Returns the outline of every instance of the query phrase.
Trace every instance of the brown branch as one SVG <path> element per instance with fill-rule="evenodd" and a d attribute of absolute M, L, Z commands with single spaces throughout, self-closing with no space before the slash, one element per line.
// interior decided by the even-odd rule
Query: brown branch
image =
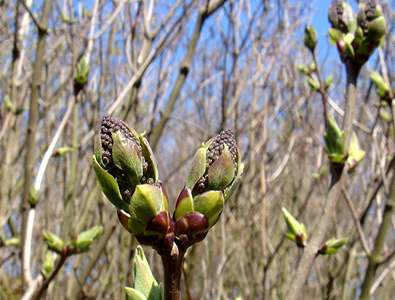
<path fill-rule="evenodd" d="M 289 300 L 296 300 L 302 298 L 302 289 L 310 273 L 316 258 L 318 249 L 322 244 L 331 219 L 341 192 L 342 184 L 342 176 L 344 172 L 344 165 L 331 164 L 331 182 L 327 194 L 324 207 L 320 214 L 319 219 L 320 219 L 309 243 L 305 248 L 292 282 L 288 291 L 286 299 Z M 356 96 L 356 84 L 360 69 L 360 65 L 355 64 L 351 61 L 346 61 L 347 81 L 346 106 L 345 111 L 345 116 L 343 122 L 343 130 L 345 131 L 346 139 L 346 145 L 349 145 L 352 133 L 353 118 L 355 110 Z"/>
<path fill-rule="evenodd" d="M 41 299 L 48 287 L 51 282 L 56 276 L 66 261 L 69 255 L 67 254 L 61 254 L 59 261 L 58 261 L 54 270 L 52 274 L 44 281 L 35 298 L 34 299 L 34 300 L 38 300 Z"/>
<path fill-rule="evenodd" d="M 192 62 L 194 56 L 196 51 L 196 47 L 201 33 L 205 20 L 220 7 L 224 4 L 226 0 L 221 0 L 214 3 L 212 3 L 209 7 L 205 6 L 201 6 L 199 13 L 197 21 L 196 19 L 195 28 L 192 37 L 189 43 L 188 49 L 180 68 L 178 76 L 166 106 L 162 113 L 161 119 L 159 120 L 149 138 L 152 149 L 155 150 L 155 149 L 164 129 L 166 124 L 170 118 L 177 99 L 180 93 L 182 87 L 186 79 L 190 69 Z"/>
<path fill-rule="evenodd" d="M 24 258 L 24 250 L 27 237 L 28 218 L 31 205 L 29 202 L 30 196 L 30 191 L 33 181 L 34 155 L 36 143 L 35 137 L 37 128 L 38 118 L 38 108 L 39 90 L 41 81 L 43 65 L 43 61 L 45 50 L 48 23 L 52 5 L 52 0 L 45 0 L 42 9 L 42 17 L 40 25 L 44 28 L 39 28 L 36 55 L 33 67 L 33 71 L 31 85 L 31 92 L 29 117 L 26 140 L 26 150 L 24 172 L 24 186 L 21 209 L 22 215 L 22 233 L 21 250 L 22 258 Z M 26 289 L 31 279 L 30 270 L 30 266 L 26 260 L 22 259 L 23 279 L 22 284 Z"/>

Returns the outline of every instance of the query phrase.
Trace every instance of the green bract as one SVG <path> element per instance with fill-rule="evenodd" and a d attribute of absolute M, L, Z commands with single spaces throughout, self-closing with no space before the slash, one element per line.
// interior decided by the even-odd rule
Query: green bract
<path fill-rule="evenodd" d="M 366 153 L 366 152 L 360 149 L 359 143 L 356 135 L 355 132 L 353 132 L 350 143 L 348 154 L 347 163 L 349 168 L 348 172 L 350 173 L 354 172 L 360 161 L 365 157 Z"/>

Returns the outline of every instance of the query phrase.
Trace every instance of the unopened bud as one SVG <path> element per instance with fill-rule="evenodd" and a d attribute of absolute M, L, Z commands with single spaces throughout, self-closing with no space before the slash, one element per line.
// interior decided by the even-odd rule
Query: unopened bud
<path fill-rule="evenodd" d="M 305 46 L 311 50 L 313 52 L 317 42 L 317 32 L 313 26 L 309 24 L 305 26 L 304 42 Z"/>

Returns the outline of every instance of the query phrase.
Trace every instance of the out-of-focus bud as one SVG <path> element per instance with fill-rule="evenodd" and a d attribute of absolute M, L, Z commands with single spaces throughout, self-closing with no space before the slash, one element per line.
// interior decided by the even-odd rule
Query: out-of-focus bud
<path fill-rule="evenodd" d="M 143 134 L 139 135 L 125 123 L 122 121 L 105 115 L 102 122 L 101 131 L 98 139 L 95 143 L 95 147 L 93 159 L 93 165 L 99 183 L 103 191 L 108 198 L 118 209 L 122 209 L 128 212 L 128 206 L 137 185 L 147 183 L 153 184 L 157 182 L 158 178 L 155 160 L 151 149 Z"/>
<path fill-rule="evenodd" d="M 87 83 L 88 79 L 88 75 L 90 67 L 89 66 L 86 62 L 84 57 L 83 56 L 77 65 L 77 74 L 75 78 L 74 79 L 74 94 L 76 95 L 84 88 Z"/>
<path fill-rule="evenodd" d="M 313 26 L 309 24 L 305 26 L 304 42 L 305 46 L 311 50 L 312 51 L 314 51 L 317 41 L 317 32 Z"/>
<path fill-rule="evenodd" d="M 122 210 L 118 210 L 118 216 L 121 223 L 126 230 L 135 235 L 140 244 L 158 247 L 171 247 L 174 237 L 174 222 L 171 218 L 168 212 L 168 203 L 166 194 L 163 188 L 160 184 L 156 185 L 144 184 L 136 186 L 136 190 L 132 197 L 128 212 Z"/>
<path fill-rule="evenodd" d="M 62 240 L 57 236 L 50 232 L 44 232 L 43 235 L 44 242 L 48 245 L 48 249 L 55 252 L 59 254 L 64 251 L 65 245 L 64 241 Z"/>
<path fill-rule="evenodd" d="M 348 169 L 348 173 L 351 173 L 355 171 L 358 164 L 365 156 L 366 152 L 360 149 L 360 146 L 356 135 L 355 132 L 353 132 L 350 143 L 350 147 L 349 148 L 347 161 Z"/>
<path fill-rule="evenodd" d="M 7 112 L 12 110 L 14 106 L 11 100 L 8 95 L 4 95 L 3 99 L 4 105 L 4 107 Z"/>
<path fill-rule="evenodd" d="M 311 72 L 307 67 L 301 64 L 297 64 L 297 67 L 300 72 L 305 75 L 309 75 Z"/>
<path fill-rule="evenodd" d="M 241 164 L 240 157 L 235 138 L 232 131 L 228 129 L 215 137 L 211 138 L 208 142 L 204 143 L 200 149 L 196 153 L 193 159 L 191 168 L 185 183 L 185 186 L 189 188 L 192 192 L 192 195 L 195 196 L 211 190 L 223 191 L 225 202 L 229 199 L 237 183 L 238 183 L 243 170 L 244 164 Z"/>
<path fill-rule="evenodd" d="M 370 77 L 372 81 L 375 85 L 376 87 L 376 91 L 378 95 L 381 99 L 386 101 L 389 103 L 394 97 L 393 93 L 390 86 L 386 82 L 378 72 L 373 70 L 374 71 L 371 71 Z"/>
<path fill-rule="evenodd" d="M 327 132 L 323 134 L 325 140 L 328 152 L 328 156 L 332 163 L 339 163 L 344 164 L 347 156 L 347 152 L 345 132 L 340 130 L 332 114 L 328 119 L 328 125 Z"/>
<path fill-rule="evenodd" d="M 103 233 L 103 227 L 97 225 L 88 230 L 85 231 L 79 234 L 78 235 L 77 237 L 72 240 L 72 246 L 76 249 L 78 253 L 83 252 L 87 252 L 90 248 L 91 245 L 96 238 Z"/>
<path fill-rule="evenodd" d="M 324 243 L 317 252 L 322 255 L 330 254 L 334 254 L 338 253 L 338 249 L 340 248 L 348 242 L 348 238 L 337 239 L 333 238 Z"/>
<path fill-rule="evenodd" d="M 161 286 L 157 282 L 152 274 L 150 267 L 144 253 L 143 249 L 139 246 L 137 246 L 135 256 L 133 262 L 133 288 L 126 287 L 125 290 L 127 296 L 129 300 L 144 300 L 148 299 L 153 300 L 160 300 L 165 298 L 162 295 Z"/>
<path fill-rule="evenodd" d="M 68 153 L 72 152 L 75 149 L 71 147 L 61 147 L 59 148 L 54 151 L 52 155 L 55 157 L 63 157 Z"/>
<path fill-rule="evenodd" d="M 324 83 L 324 87 L 326 91 L 332 84 L 333 82 L 333 75 L 331 74 L 325 79 Z"/>
<path fill-rule="evenodd" d="M 333 0 L 329 8 L 329 14 L 328 16 L 333 28 L 337 29 L 345 33 L 351 32 L 355 30 L 357 25 L 356 14 L 351 7 L 349 3 L 338 0 Z"/>
<path fill-rule="evenodd" d="M 20 238 L 18 237 L 13 237 L 11 238 L 6 240 L 2 242 L 0 239 L 0 244 L 3 243 L 5 247 L 10 246 L 18 246 L 20 243 Z"/>
<path fill-rule="evenodd" d="M 41 272 L 44 277 L 45 278 L 49 277 L 49 276 L 52 272 L 54 265 L 53 254 L 49 251 L 47 251 L 43 262 L 43 266 Z"/>
<path fill-rule="evenodd" d="M 317 91 L 320 87 L 319 83 L 312 77 L 310 76 L 306 76 L 306 80 L 310 86 L 312 90 L 313 91 Z"/>
<path fill-rule="evenodd" d="M 30 188 L 29 204 L 30 203 L 32 207 L 35 207 L 37 205 L 39 197 L 39 193 L 37 189 L 36 189 L 34 185 Z"/>
<path fill-rule="evenodd" d="M 309 240 L 306 231 L 304 224 L 300 223 L 283 207 L 282 210 L 283 215 L 286 222 L 287 226 L 289 232 L 285 234 L 286 237 L 296 243 L 298 247 L 302 248 L 306 246 L 307 245 Z"/>

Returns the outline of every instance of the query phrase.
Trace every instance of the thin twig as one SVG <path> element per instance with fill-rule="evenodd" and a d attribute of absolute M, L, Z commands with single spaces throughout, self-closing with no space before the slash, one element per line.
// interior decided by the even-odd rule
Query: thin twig
<path fill-rule="evenodd" d="M 365 237 L 363 230 L 357 215 L 355 208 L 353 204 L 350 196 L 347 190 L 343 187 L 342 190 L 342 192 L 350 209 L 353 216 L 354 221 L 362 243 L 363 247 L 365 251 L 368 255 L 370 254 L 370 250 Z"/>
<path fill-rule="evenodd" d="M 25 1 L 26 0 L 20 0 L 20 1 L 26 10 L 29 14 L 34 23 L 38 28 L 39 30 L 43 31 L 47 31 L 47 28 L 42 25 L 40 21 L 38 21 L 38 20 L 31 10 L 30 8 Z"/>
<path fill-rule="evenodd" d="M 41 299 L 48 287 L 51 282 L 56 276 L 66 261 L 69 255 L 67 254 L 61 254 L 60 258 L 53 272 L 43 283 L 37 294 L 37 295 L 34 299 L 34 300 L 38 300 Z"/>

